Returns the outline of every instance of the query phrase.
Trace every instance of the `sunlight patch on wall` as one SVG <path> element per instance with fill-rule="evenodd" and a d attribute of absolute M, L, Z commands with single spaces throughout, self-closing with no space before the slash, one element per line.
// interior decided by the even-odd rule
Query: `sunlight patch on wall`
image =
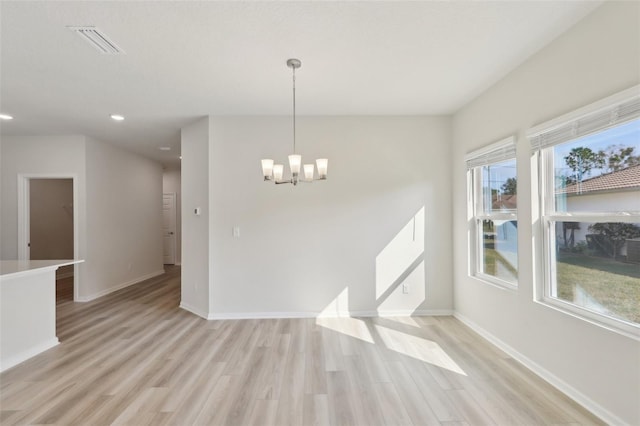
<path fill-rule="evenodd" d="M 398 233 L 376 257 L 376 300 L 392 289 L 403 277 L 411 266 L 424 252 L 424 237 L 425 215 L 424 206 L 415 215 Z"/>
<path fill-rule="evenodd" d="M 332 301 L 328 303 L 326 307 L 318 314 L 318 317 L 332 317 L 349 316 L 349 288 L 345 287 Z"/>
<path fill-rule="evenodd" d="M 393 291 L 387 293 L 377 301 L 377 309 L 379 313 L 386 315 L 408 315 L 418 309 L 425 299 L 425 268 L 424 261 L 420 261 L 411 265 L 403 275 L 399 283 L 395 286 Z M 408 294 L 403 294 L 404 288 L 407 288 Z"/>

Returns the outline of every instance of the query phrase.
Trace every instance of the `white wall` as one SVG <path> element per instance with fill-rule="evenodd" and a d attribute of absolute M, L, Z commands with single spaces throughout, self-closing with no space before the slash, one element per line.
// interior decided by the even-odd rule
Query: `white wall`
<path fill-rule="evenodd" d="M 77 176 L 78 240 L 78 258 L 86 260 L 78 268 L 76 279 L 78 300 L 90 300 L 124 286 L 163 272 L 162 259 L 161 207 L 162 203 L 162 170 L 159 164 L 123 150 L 82 136 L 35 136 L 31 137 L 3 137 L 0 145 L 2 186 L 1 259 L 17 259 L 18 254 L 17 241 L 18 220 L 17 215 L 17 174 L 59 175 L 73 175 Z"/>
<path fill-rule="evenodd" d="M 270 157 L 283 162 L 291 150 L 291 117 L 216 117 L 211 119 L 209 163 L 210 224 L 210 315 L 217 317 L 288 316 L 359 313 L 399 314 L 452 311 L 451 264 L 450 145 L 450 122 L 449 118 L 401 117 L 302 117 L 298 120 L 298 150 L 305 162 L 325 156 L 329 159 L 329 179 L 300 186 L 276 185 L 262 181 L 260 158 Z M 185 210 L 191 210 L 196 204 L 187 200 L 187 191 L 194 192 L 186 177 L 195 159 L 187 157 L 183 131 L 183 193 Z M 183 216 L 185 247 L 187 238 L 186 223 L 196 218 Z M 240 227 L 240 238 L 232 237 L 233 226 Z M 402 294 L 402 282 L 409 283 L 409 294 Z M 183 268 L 187 270 L 188 252 L 184 249 Z"/>
<path fill-rule="evenodd" d="M 44 175 L 75 175 L 77 188 L 77 228 L 79 232 L 78 239 L 78 258 L 85 259 L 87 251 L 86 224 L 86 182 L 85 137 L 80 135 L 57 135 L 53 136 L 3 136 L 0 142 L 1 182 L 0 258 L 5 260 L 18 259 L 18 210 L 17 179 L 19 174 Z M 76 282 L 84 284 L 86 264 L 76 265 Z"/>
<path fill-rule="evenodd" d="M 163 170 L 163 193 L 176 193 L 176 264 L 181 264 L 181 252 L 182 250 L 181 245 L 182 241 L 181 210 L 182 199 L 181 192 L 181 172 L 180 168 L 170 168 Z"/>
<path fill-rule="evenodd" d="M 640 79 L 640 32 L 638 24 L 640 4 L 636 2 L 607 2 L 573 28 L 536 54 L 505 78 L 455 115 L 453 123 L 453 184 L 454 296 L 456 312 L 472 323 L 535 364 L 573 395 L 613 423 L 640 424 L 638 405 L 640 398 L 640 342 L 533 302 L 534 279 L 540 278 L 533 262 L 532 236 L 531 169 L 528 142 L 524 136 L 528 128 L 637 84 Z M 519 287 L 518 291 L 502 290 L 468 277 L 466 186 L 464 158 L 465 153 L 513 134 L 518 137 Z"/>
<path fill-rule="evenodd" d="M 203 118 L 181 130 L 181 144 L 182 166 L 181 171 L 182 213 L 182 237 L 181 302 L 180 306 L 201 316 L 208 317 L 209 313 L 210 274 L 209 267 L 209 187 L 208 183 L 209 169 L 209 118 Z M 200 208 L 200 215 L 193 214 L 196 208 Z"/>
<path fill-rule="evenodd" d="M 86 150 L 87 178 L 87 234 L 88 248 L 86 260 L 88 281 L 83 288 L 81 299 L 87 299 L 108 293 L 116 289 L 163 273 L 162 252 L 162 169 L 160 164 L 109 144 L 87 138 Z"/>

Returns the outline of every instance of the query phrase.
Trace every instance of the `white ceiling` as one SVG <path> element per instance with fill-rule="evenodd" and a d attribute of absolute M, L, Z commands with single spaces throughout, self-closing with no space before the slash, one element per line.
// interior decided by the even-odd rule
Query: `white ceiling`
<path fill-rule="evenodd" d="M 424 115 L 453 113 L 597 7 L 601 2 L 572 1 L 378 2 L 238 2 L 176 1 L 154 2 L 114 1 L 89 1 L 1 2 L 0 111 L 14 115 L 14 120 L 2 123 L 2 134 L 84 134 L 125 147 L 165 163 L 175 162 L 179 152 L 180 127 L 207 114 L 236 115 L 279 115 L 291 113 L 291 73 L 284 61 L 295 56 L 304 63 L 297 73 L 297 113 L 303 115 Z M 124 56 L 101 55 L 66 26 L 96 26 L 127 52 Z M 127 120 L 116 124 L 108 116 L 113 113 L 123 114 Z M 171 146 L 170 153 L 158 151 L 158 146 Z"/>

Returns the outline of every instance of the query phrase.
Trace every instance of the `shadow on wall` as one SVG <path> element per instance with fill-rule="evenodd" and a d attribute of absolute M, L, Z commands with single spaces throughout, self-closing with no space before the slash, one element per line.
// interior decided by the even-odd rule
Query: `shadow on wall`
<path fill-rule="evenodd" d="M 418 211 L 377 256 L 375 264 L 376 296 L 377 312 L 400 312 L 415 311 L 425 300 L 424 244 L 425 230 L 425 208 L 423 205 Z"/>
<path fill-rule="evenodd" d="M 425 299 L 424 248 L 425 210 L 424 205 L 396 235 L 377 256 L 375 263 L 375 285 L 377 311 L 384 314 L 396 312 L 401 316 L 415 311 Z M 379 318 L 372 323 L 353 317 L 335 319 L 335 315 L 349 311 L 349 288 L 345 287 L 325 308 L 316 319 L 316 324 L 325 328 L 370 344 L 383 346 L 390 350 L 440 368 L 462 375 L 467 375 L 450 356 L 435 342 L 426 338 L 420 326 L 411 317 L 395 318 Z"/>

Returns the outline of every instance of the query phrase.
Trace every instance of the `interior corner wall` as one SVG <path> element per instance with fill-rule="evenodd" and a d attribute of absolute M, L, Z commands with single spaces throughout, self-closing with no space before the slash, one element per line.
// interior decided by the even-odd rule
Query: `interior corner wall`
<path fill-rule="evenodd" d="M 52 135 L 50 136 L 3 136 L 0 145 L 0 188 L 1 192 L 0 209 L 0 258 L 6 260 L 18 259 L 18 207 L 17 180 L 19 174 L 42 175 L 75 175 L 77 203 L 78 255 L 79 259 L 85 259 L 87 250 L 86 227 L 86 188 L 85 137 L 80 135 Z M 86 264 L 79 264 L 77 279 L 84 284 Z"/>
<path fill-rule="evenodd" d="M 182 198 L 181 187 L 181 168 L 168 168 L 163 171 L 163 193 L 176 193 L 176 264 L 181 265 L 182 237 L 181 224 L 182 220 L 181 211 Z"/>
<path fill-rule="evenodd" d="M 205 318 L 209 317 L 210 272 L 209 257 L 209 173 L 209 118 L 205 117 L 182 129 L 181 134 L 181 185 L 182 201 L 181 205 L 182 227 L 182 257 L 181 280 L 181 307 Z"/>
<path fill-rule="evenodd" d="M 514 351 L 531 366 L 536 365 L 573 397 L 612 424 L 640 424 L 640 361 L 640 342 L 534 302 L 533 298 L 536 255 L 532 247 L 532 209 L 531 176 L 530 150 L 525 131 L 533 126 L 640 83 L 640 2 L 605 2 L 602 6 L 528 60 L 493 87 L 455 114 L 453 121 L 453 148 L 452 179 L 453 183 L 454 299 L 456 313 Z M 507 291 L 481 282 L 468 276 L 468 230 L 466 196 L 465 154 L 509 135 L 517 135 L 519 243 L 519 290 Z"/>
<path fill-rule="evenodd" d="M 86 282 L 79 300 L 89 300 L 142 280 L 164 273 L 162 258 L 162 169 L 160 164 L 115 146 L 92 139 L 87 137 L 86 150 L 87 228 L 86 228 L 88 247 L 86 259 Z"/>
<path fill-rule="evenodd" d="M 449 117 L 297 117 L 297 150 L 305 163 L 324 157 L 329 159 L 328 180 L 294 185 L 263 182 L 260 158 L 270 158 L 283 163 L 288 174 L 287 156 L 292 150 L 291 117 L 212 117 L 210 131 L 209 189 L 211 210 L 209 218 L 211 280 L 210 315 L 217 318 L 259 317 L 420 314 L 452 312 L 451 264 L 450 123 Z M 187 181 L 187 163 L 183 163 L 183 190 L 191 184 Z M 185 208 L 190 211 L 196 204 L 187 202 L 185 193 Z M 240 236 L 233 236 L 234 227 Z"/>

